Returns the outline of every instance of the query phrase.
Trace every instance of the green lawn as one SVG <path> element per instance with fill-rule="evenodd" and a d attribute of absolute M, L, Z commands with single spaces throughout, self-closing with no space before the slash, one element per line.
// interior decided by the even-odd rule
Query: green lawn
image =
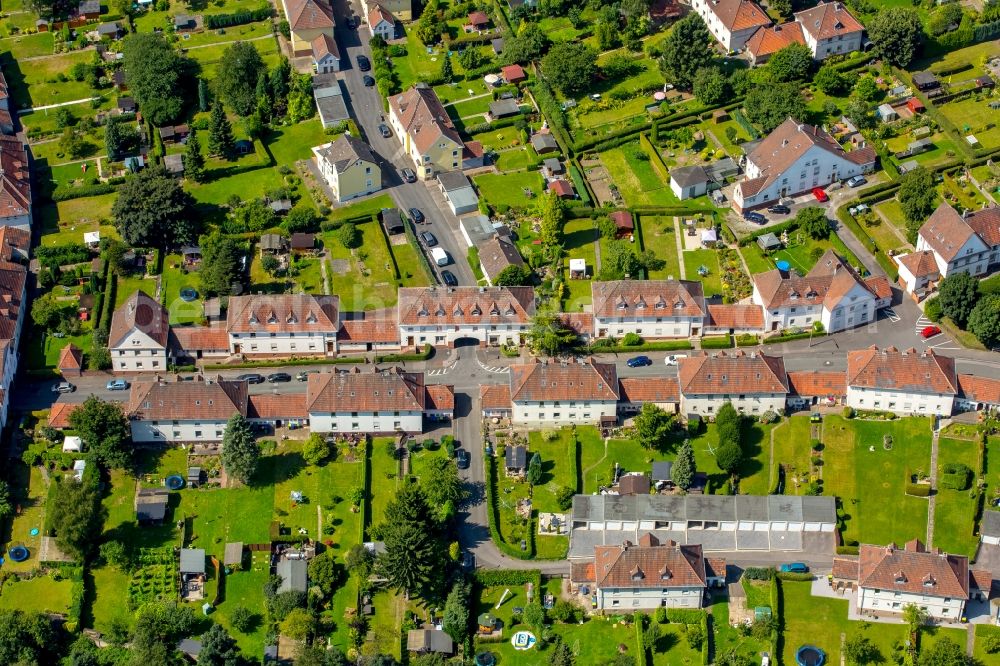
<path fill-rule="evenodd" d="M 581 471 L 583 478 L 583 493 L 590 494 L 598 492 L 601 486 L 610 484 L 616 463 L 627 472 L 650 472 L 653 460 L 672 460 L 675 455 L 645 449 L 632 439 L 609 439 L 605 445 L 596 429 L 588 442 L 581 441 Z"/>
<path fill-rule="evenodd" d="M 660 271 L 650 271 L 649 280 L 664 280 L 672 276 L 675 280 L 681 280 L 680 260 L 677 256 L 677 226 L 672 217 L 643 216 L 639 221 L 639 226 L 642 233 L 642 246 L 667 263 Z"/>
<path fill-rule="evenodd" d="M 873 238 L 881 249 L 913 249 L 906 239 L 906 222 L 897 198 L 891 198 L 875 206 L 874 211 L 862 216 L 859 222 L 867 233 Z"/>
<path fill-rule="evenodd" d="M 203 319 L 203 314 L 200 279 L 198 271 L 182 269 L 182 258 L 178 253 L 164 257 L 163 262 L 162 282 L 165 293 L 165 306 L 169 314 L 171 325 L 187 324 L 199 322 Z M 198 298 L 190 302 L 186 302 L 180 298 L 180 291 L 185 288 L 190 288 L 198 292 Z"/>
<path fill-rule="evenodd" d="M 8 477 L 13 493 L 13 501 L 21 507 L 21 512 L 13 518 L 10 529 L 8 545 L 25 545 L 29 551 L 29 558 L 23 562 L 18 563 L 7 558 L 3 566 L 5 570 L 21 572 L 29 571 L 38 566 L 38 555 L 41 542 L 41 532 L 45 523 L 45 504 L 48 496 L 49 484 L 38 467 L 29 468 L 19 461 L 12 462 Z M 39 530 L 34 536 L 30 533 L 35 529 Z"/>
<path fill-rule="evenodd" d="M 60 354 L 65 346 L 71 343 L 88 353 L 92 345 L 92 330 L 88 323 L 80 335 L 57 338 L 50 334 L 44 334 L 36 335 L 25 341 L 28 357 L 28 367 L 35 370 L 46 368 L 55 370 Z"/>
<path fill-rule="evenodd" d="M 963 137 L 968 134 L 974 135 L 983 149 L 990 150 L 1000 147 L 1000 128 L 996 121 L 996 111 L 989 108 L 988 104 L 993 99 L 979 94 L 959 101 L 951 102 L 936 107 L 948 120 L 952 122 Z M 963 79 L 966 73 L 962 73 Z"/>
<path fill-rule="evenodd" d="M 138 290 L 142 290 L 148 295 L 155 298 L 156 283 L 155 278 L 142 276 L 131 276 L 125 277 L 119 276 L 116 289 L 116 296 L 115 307 L 122 305 L 128 298 Z"/>
<path fill-rule="evenodd" d="M 704 293 L 706 297 L 722 294 L 721 272 L 716 251 L 707 249 L 699 249 L 697 250 L 686 250 L 682 253 L 687 279 L 692 280 L 702 280 Z M 709 274 L 701 278 L 698 271 L 701 266 L 709 268 Z"/>
<path fill-rule="evenodd" d="M 388 243 L 381 226 L 376 222 L 368 222 L 358 226 L 364 236 L 361 248 L 348 252 L 335 237 L 335 232 L 326 232 L 321 236 L 330 258 L 348 262 L 349 267 L 346 273 L 335 271 L 332 264 L 328 262 L 327 269 L 331 284 L 332 293 L 338 294 L 345 309 L 368 310 L 390 307 L 396 304 L 398 286 L 424 286 L 430 283 L 419 263 L 415 249 L 408 245 L 392 247 L 401 278 L 397 281 Z"/>
<path fill-rule="evenodd" d="M 970 496 L 970 490 L 958 491 L 942 487 L 940 481 L 944 465 L 951 463 L 963 463 L 976 473 L 978 465 L 978 447 L 976 441 L 941 437 L 939 441 L 938 470 L 938 486 L 935 511 L 934 536 L 934 545 L 949 553 L 961 554 L 971 557 L 976 551 L 978 539 L 973 535 L 977 501 Z"/>
<path fill-rule="evenodd" d="M 1000 636 L 1000 627 L 980 624 L 975 626 L 975 644 L 974 657 L 982 663 L 985 664 L 997 658 L 995 654 L 991 654 L 987 653 L 985 643 L 988 636 Z"/>
<path fill-rule="evenodd" d="M 21 64 L 14 63 L 10 53 L 0 58 L 9 81 L 17 81 L 9 72 L 16 71 L 23 76 L 23 86 L 11 84 L 10 94 L 15 105 L 20 108 L 55 104 L 83 99 L 89 99 L 96 94 L 86 83 L 76 81 L 65 75 L 78 62 L 91 63 L 93 55 L 91 51 L 75 51 L 68 53 Z M 53 53 L 50 46 L 46 54 Z M 59 80 L 60 74 L 66 80 Z M 22 53 L 15 57 L 25 57 Z"/>
<path fill-rule="evenodd" d="M 734 652 L 750 659 L 752 664 L 758 662 L 761 652 L 768 649 L 768 645 L 758 641 L 751 636 L 745 636 L 736 628 L 729 624 L 729 604 L 725 597 L 721 600 L 717 600 L 710 606 L 709 611 L 712 615 L 712 640 L 716 657 Z"/>
<path fill-rule="evenodd" d="M 564 243 L 565 255 L 563 259 L 566 292 L 563 294 L 564 310 L 568 312 L 579 311 L 581 307 L 592 303 L 591 279 L 570 279 L 569 272 L 570 259 L 584 259 L 587 267 L 587 274 L 589 278 L 594 278 L 598 271 L 596 260 L 595 242 L 600 235 L 589 218 L 582 218 L 569 221 L 564 226 Z"/>
<path fill-rule="evenodd" d="M 813 239 L 803 232 L 792 232 L 789 236 L 789 244 L 782 249 L 766 255 L 756 242 L 740 248 L 745 261 L 751 273 L 765 272 L 774 269 L 776 261 L 783 260 L 789 262 L 794 269 L 803 274 L 808 273 L 826 250 L 832 249 L 854 266 L 859 266 L 860 262 L 834 233 L 828 239 L 820 240 Z"/>
<path fill-rule="evenodd" d="M 506 174 L 483 174 L 472 177 L 482 198 L 490 205 L 495 208 L 512 208 L 520 210 L 528 210 L 534 206 L 534 199 L 544 192 L 544 182 L 541 174 L 536 171 Z M 526 189 L 531 192 L 531 197 L 526 193 Z"/>
<path fill-rule="evenodd" d="M 818 471 L 813 470 L 811 460 L 812 453 L 810 444 L 811 432 L 809 417 L 805 415 L 797 415 L 789 418 L 774 429 L 774 463 L 784 465 L 786 473 L 784 494 L 789 495 L 803 494 L 808 484 L 814 477 L 818 479 Z"/>
<path fill-rule="evenodd" d="M 487 113 L 493 100 L 491 95 L 457 102 L 452 102 L 446 107 L 449 114 L 456 118 L 467 118 L 474 119 L 474 122 L 485 122 L 483 115 Z"/>
<path fill-rule="evenodd" d="M 113 193 L 99 196 L 73 199 L 53 204 L 48 204 L 39 208 L 39 216 L 42 226 L 41 245 L 46 246 L 74 243 L 82 243 L 84 232 L 100 230 L 102 237 L 106 235 L 117 238 L 117 232 L 110 222 L 112 206 L 118 195 Z"/>
<path fill-rule="evenodd" d="M 577 455 L 576 441 L 570 428 L 563 428 L 552 433 L 555 439 L 548 441 L 541 432 L 530 432 L 529 437 L 529 455 L 538 454 L 541 458 L 543 472 L 541 482 L 533 488 L 533 507 L 539 512 L 561 512 L 555 497 L 560 488 L 567 487 L 577 489 L 577 479 L 573 478 L 571 462 Z"/>
<path fill-rule="evenodd" d="M 370 500 L 371 504 L 370 521 L 371 525 L 377 525 L 383 522 L 385 510 L 389 502 L 393 497 L 397 486 L 399 465 L 398 461 L 387 453 L 386 446 L 394 441 L 393 438 L 381 437 L 372 439 L 371 448 L 371 482 L 370 480 L 371 490 Z"/>
<path fill-rule="evenodd" d="M 10 578 L 4 583 L 0 597 L 0 609 L 21 612 L 35 612 L 64 614 L 68 613 L 71 600 L 72 581 L 64 578 L 58 581 L 50 575 L 19 581 L 15 578 Z"/>
<path fill-rule="evenodd" d="M 506 150 L 500 153 L 496 163 L 497 169 L 502 172 L 515 171 L 526 169 L 533 162 L 537 159 L 537 155 L 531 145 L 527 145 Z"/>
<path fill-rule="evenodd" d="M 632 143 L 600 153 L 600 158 L 619 190 L 627 206 L 632 207 L 644 205 L 665 206 L 679 205 L 679 202 L 669 186 L 654 170 L 646 154 L 637 143 Z"/>

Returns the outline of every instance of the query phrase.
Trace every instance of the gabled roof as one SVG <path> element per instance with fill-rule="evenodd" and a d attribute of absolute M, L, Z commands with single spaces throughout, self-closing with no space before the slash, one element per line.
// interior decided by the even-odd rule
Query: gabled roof
<path fill-rule="evenodd" d="M 607 282 L 591 282 L 594 317 L 602 318 L 634 317 L 639 318 L 687 317 L 701 318 L 705 316 L 706 312 L 701 282 L 692 281 L 665 280 L 620 280 Z"/>
<path fill-rule="evenodd" d="M 327 56 L 331 56 L 338 60 L 341 58 L 339 48 L 334 37 L 331 34 L 323 32 L 311 41 L 313 59 L 318 62 Z"/>
<path fill-rule="evenodd" d="M 0 219 L 25 215 L 30 212 L 32 200 L 27 156 L 22 141 L 12 136 L 0 135 Z"/>
<path fill-rule="evenodd" d="M 308 375 L 306 406 L 308 413 L 330 413 L 388 411 L 424 411 L 427 401 L 423 373 L 408 373 L 397 367 L 363 372 L 356 370 L 345 373 L 321 373 Z"/>
<path fill-rule="evenodd" d="M 359 319 L 345 320 L 341 322 L 341 327 L 338 333 L 338 341 L 345 342 L 388 343 L 399 342 L 399 333 L 396 320 L 372 315 Z"/>
<path fill-rule="evenodd" d="M 368 15 L 368 21 L 370 28 L 374 29 L 376 27 L 382 22 L 386 22 L 391 25 L 395 25 L 395 19 L 392 13 L 380 4 L 376 3 L 372 5 Z"/>
<path fill-rule="evenodd" d="M 676 377 L 625 377 L 620 379 L 620 401 L 635 404 L 650 402 L 659 404 L 679 402 L 679 387 Z"/>
<path fill-rule="evenodd" d="M 20 310 L 24 305 L 24 296 L 26 284 L 27 270 L 23 265 L 4 261 L 0 261 L 0 340 L 12 340 L 18 333 Z"/>
<path fill-rule="evenodd" d="M 165 349 L 167 345 L 169 332 L 169 316 L 161 304 L 141 290 L 137 290 L 120 306 L 113 312 L 108 344 L 110 349 L 117 347 L 134 331 L 140 331 L 150 337 L 161 347 Z"/>
<path fill-rule="evenodd" d="M 892 298 L 892 287 L 887 277 L 883 275 L 871 275 L 863 280 L 865 285 L 874 295 L 878 299 Z"/>
<path fill-rule="evenodd" d="M 679 358 L 678 363 L 678 376 L 681 394 L 693 395 L 732 394 L 787 393 L 789 388 L 782 358 L 755 353 L 747 354 L 743 351 L 723 352 L 713 355 L 705 353 Z"/>
<path fill-rule="evenodd" d="M 188 352 L 229 350 L 229 335 L 224 327 L 217 325 L 215 326 L 181 326 L 171 327 L 169 339 L 171 348 Z"/>
<path fill-rule="evenodd" d="M 510 378 L 511 396 L 512 402 L 529 402 L 567 400 L 594 401 L 617 401 L 619 397 L 619 384 L 615 364 L 599 363 L 591 358 L 583 362 L 560 363 L 556 362 L 536 362 L 511 366 Z"/>
<path fill-rule="evenodd" d="M 894 544 L 883 546 L 863 544 L 859 547 L 859 587 L 916 594 L 924 596 L 969 599 L 969 566 L 967 557 L 942 553 L 938 550 L 928 551 L 921 541 L 914 539 L 900 549 Z"/>
<path fill-rule="evenodd" d="M 164 520 L 168 503 L 169 492 L 163 488 L 142 488 L 138 493 L 135 500 L 136 518 L 141 521 L 145 520 L 152 521 Z"/>
<path fill-rule="evenodd" d="M 6 261 L 10 262 L 22 257 L 27 257 L 30 249 L 31 241 L 31 233 L 29 230 L 10 226 L 2 226 L 0 229 L 0 260 Z"/>
<path fill-rule="evenodd" d="M 843 297 L 849 293 L 855 286 L 862 285 L 873 297 L 875 296 L 856 272 L 830 248 L 817 262 L 811 271 L 805 276 L 792 275 L 776 269 L 763 273 L 753 274 L 752 279 L 765 308 L 771 309 L 789 306 L 816 305 L 821 304 L 829 310 L 835 308 Z"/>
<path fill-rule="evenodd" d="M 525 266 L 524 262 L 515 243 L 508 237 L 502 237 L 498 235 L 488 240 L 479 247 L 479 257 L 487 277 L 493 280 L 507 267 L 512 265 Z"/>
<path fill-rule="evenodd" d="M 303 332 L 336 334 L 339 328 L 339 298 L 333 295 L 286 294 L 284 295 L 260 295 L 234 296 L 230 298 L 227 314 L 227 332 L 232 333 L 298 333 Z"/>
<path fill-rule="evenodd" d="M 333 169 L 338 173 L 342 173 L 354 165 L 360 160 L 376 164 L 376 159 L 369 145 L 360 139 L 348 134 L 343 134 L 335 141 L 316 148 L 315 152 L 332 165 Z"/>
<path fill-rule="evenodd" d="M 424 628 L 420 629 L 409 630 L 407 634 L 407 651 L 422 653 L 437 653 L 450 655 L 454 650 L 454 642 L 450 635 L 442 630 L 430 628 Z"/>
<path fill-rule="evenodd" d="M 179 555 L 179 571 L 182 573 L 205 573 L 206 566 L 205 561 L 206 554 L 204 549 L 181 549 Z"/>
<path fill-rule="evenodd" d="M 425 409 L 431 411 L 453 411 L 455 404 L 454 386 L 449 385 L 435 384 L 426 386 L 425 392 L 426 398 L 425 405 Z"/>
<path fill-rule="evenodd" d="M 628 543 L 612 546 L 596 546 L 594 566 L 597 588 L 627 588 L 706 587 L 706 570 L 701 544 L 679 545 L 672 540 L 662 544 L 650 533 L 641 536 L 639 545 Z"/>
<path fill-rule="evenodd" d="M 228 380 L 218 377 L 213 381 L 175 382 L 147 381 L 138 381 L 132 384 L 128 403 L 125 412 L 132 420 L 153 421 L 185 420 L 200 419 L 207 421 L 226 421 L 236 412 L 246 417 L 248 413 L 248 385 L 246 381 Z"/>
<path fill-rule="evenodd" d="M 798 12 L 794 14 L 796 21 L 816 40 L 824 40 L 863 31 L 865 27 L 848 11 L 843 2 L 838 1 L 830 3 L 821 3 L 814 7 Z"/>
<path fill-rule="evenodd" d="M 441 138 L 446 139 L 461 147 L 462 141 L 454 125 L 433 89 L 420 82 L 408 90 L 389 98 L 389 106 L 404 130 L 421 153 L 427 153 L 429 148 Z"/>
<path fill-rule="evenodd" d="M 295 560 L 283 559 L 277 563 L 276 570 L 276 574 L 281 577 L 282 581 L 279 588 L 280 592 L 290 591 L 305 592 L 307 589 L 307 571 L 308 563 L 302 559 Z"/>
<path fill-rule="evenodd" d="M 866 349 L 848 352 L 847 385 L 851 387 L 894 390 L 919 393 L 933 393 L 947 395 L 958 395 L 958 381 L 955 369 L 954 359 L 937 355 L 931 348 L 919 353 L 913 348 L 902 352 L 893 347 L 881 349 L 874 345 Z"/>
<path fill-rule="evenodd" d="M 683 188 L 694 186 L 710 182 L 712 180 L 704 166 L 698 165 L 679 167 L 670 170 L 669 174 L 671 179 L 679 186 Z"/>
<path fill-rule="evenodd" d="M 61 370 L 78 370 L 82 369 L 82 363 L 83 357 L 82 350 L 71 343 L 65 346 L 60 353 L 57 366 Z"/>
<path fill-rule="evenodd" d="M 49 413 L 48 424 L 51 427 L 57 429 L 64 429 L 70 427 L 69 417 L 72 413 L 79 405 L 75 403 L 56 402 L 52 406 Z"/>
<path fill-rule="evenodd" d="M 967 400 L 994 405 L 1000 405 L 1000 380 L 968 374 L 959 374 L 958 381 L 960 395 Z"/>
<path fill-rule="evenodd" d="M 509 445 L 505 449 L 505 467 L 519 470 L 527 468 L 527 449 L 522 445 L 515 446 Z"/>
<path fill-rule="evenodd" d="M 480 385 L 480 401 L 482 410 L 511 410 L 510 389 L 510 385 Z"/>
<path fill-rule="evenodd" d="M 568 180 L 561 179 L 549 181 L 548 190 L 554 192 L 561 197 L 569 197 L 574 195 L 575 193 L 573 186 Z"/>
<path fill-rule="evenodd" d="M 964 217 L 946 202 L 942 202 L 921 227 L 918 233 L 931 248 L 943 259 L 947 262 L 951 262 L 973 236 L 977 235 L 975 230 L 969 222 L 968 217 Z"/>
<path fill-rule="evenodd" d="M 915 277 L 926 277 L 939 274 L 939 269 L 934 256 L 934 252 L 927 250 L 922 251 L 917 251 L 896 257 L 897 262 L 906 267 L 909 272 Z"/>
<path fill-rule="evenodd" d="M 800 24 L 792 22 L 779 25 L 762 27 L 757 30 L 746 43 L 746 50 L 756 58 L 768 56 L 791 44 L 805 45 L 805 40 Z"/>
<path fill-rule="evenodd" d="M 336 27 L 332 8 L 327 0 L 285 0 L 284 3 L 291 30 L 325 29 Z"/>
<path fill-rule="evenodd" d="M 799 396 L 809 397 L 842 396 L 846 394 L 846 377 L 844 372 L 824 371 L 817 371 L 806 371 L 788 372 L 787 376 L 790 392 Z"/>
<path fill-rule="evenodd" d="M 306 408 L 306 395 L 302 393 L 291 393 L 287 394 L 259 394 L 249 396 L 248 418 L 269 420 L 307 419 L 308 415 Z"/>
<path fill-rule="evenodd" d="M 451 192 L 472 187 L 472 184 L 468 177 L 461 171 L 448 171 L 437 174 L 437 179 L 444 192 Z"/>
<path fill-rule="evenodd" d="M 398 321 L 400 325 L 426 325 L 449 326 L 463 324 L 487 325 L 501 323 L 507 323 L 527 325 L 535 312 L 535 296 L 532 287 L 420 287 L 416 288 L 399 288 L 398 293 Z"/>
<path fill-rule="evenodd" d="M 754 304 L 710 304 L 707 306 L 708 318 L 706 326 L 714 328 L 729 329 L 764 329 L 764 314 L 761 306 Z"/>
<path fill-rule="evenodd" d="M 766 12 L 757 4 L 749 0 L 719 0 L 717 1 L 709 1 L 707 5 L 710 11 L 716 15 L 721 23 L 731 32 L 743 30 L 755 26 L 763 26 L 770 25 L 771 21 Z"/>

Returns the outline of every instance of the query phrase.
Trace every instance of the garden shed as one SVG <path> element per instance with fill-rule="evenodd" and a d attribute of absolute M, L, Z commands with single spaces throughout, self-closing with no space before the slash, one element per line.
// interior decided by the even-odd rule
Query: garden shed
<path fill-rule="evenodd" d="M 82 452 L 82 439 L 78 436 L 68 436 L 64 438 L 62 448 L 63 452 Z"/>
<path fill-rule="evenodd" d="M 243 542 L 232 542 L 226 544 L 224 552 L 224 565 L 228 567 L 229 566 L 239 565 L 242 563 L 243 553 Z"/>
<path fill-rule="evenodd" d="M 757 237 L 757 243 L 762 250 L 766 252 L 773 251 L 781 248 L 782 245 L 780 240 L 774 233 L 767 233 Z"/>

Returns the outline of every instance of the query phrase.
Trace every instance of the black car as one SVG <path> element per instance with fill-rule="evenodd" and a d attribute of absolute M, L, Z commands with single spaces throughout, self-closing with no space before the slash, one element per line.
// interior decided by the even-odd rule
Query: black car
<path fill-rule="evenodd" d="M 369 59 L 363 55 L 359 55 L 357 58 L 358 67 L 360 71 L 368 71 L 372 68 Z"/>
<path fill-rule="evenodd" d="M 374 78 L 366 74 L 363 78 L 363 83 L 365 87 L 371 87 L 375 86 L 375 82 Z"/>
<path fill-rule="evenodd" d="M 780 214 L 782 215 L 789 214 L 791 211 L 789 207 L 785 205 L 781 204 L 776 204 L 778 205 L 771 206 L 767 208 L 768 212 L 774 214 Z"/>
<path fill-rule="evenodd" d="M 468 451 L 462 449 L 456 450 L 456 464 L 459 469 L 465 469 L 469 468 L 470 464 L 471 457 Z"/>
<path fill-rule="evenodd" d="M 458 286 L 458 282 L 457 279 L 453 273 L 447 270 L 441 271 L 441 276 L 443 280 L 446 285 L 451 287 Z"/>
<path fill-rule="evenodd" d="M 250 384 L 257 384 L 264 383 L 265 379 L 263 375 L 256 373 L 249 373 L 240 375 L 235 379 L 242 381 L 246 381 Z"/>
<path fill-rule="evenodd" d="M 419 223 L 424 223 L 425 217 L 421 210 L 414 207 L 409 209 L 410 216 L 414 222 Z"/>
<path fill-rule="evenodd" d="M 763 215 L 759 213 L 750 211 L 749 212 L 745 212 L 743 216 L 745 220 L 761 225 L 767 223 L 767 218 Z"/>
<path fill-rule="evenodd" d="M 281 372 L 269 374 L 266 380 L 270 383 L 278 383 L 289 382 L 292 378 L 290 374 Z"/>
<path fill-rule="evenodd" d="M 428 231 L 425 231 L 420 234 L 422 239 L 428 247 L 432 247 L 437 246 L 438 242 L 434 234 Z"/>
<path fill-rule="evenodd" d="M 378 127 L 380 134 L 385 138 L 391 137 L 392 134 L 390 128 L 384 124 L 380 124 Z"/>

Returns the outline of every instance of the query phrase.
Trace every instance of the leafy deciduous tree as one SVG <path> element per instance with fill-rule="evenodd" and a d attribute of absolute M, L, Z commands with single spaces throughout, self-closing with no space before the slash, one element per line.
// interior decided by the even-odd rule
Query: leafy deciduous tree
<path fill-rule="evenodd" d="M 129 177 L 119 189 L 117 198 L 112 209 L 115 225 L 124 240 L 133 247 L 152 247 L 165 249 L 190 240 L 196 236 L 197 228 L 192 209 L 192 199 L 181 187 L 177 180 L 169 176 L 162 167 L 151 167 Z"/>
<path fill-rule="evenodd" d="M 639 413 L 635 418 L 634 423 L 640 444 L 646 449 L 661 449 L 668 441 L 670 432 L 673 427 L 673 416 L 655 404 L 647 402 L 643 404 Z"/>
<path fill-rule="evenodd" d="M 260 76 L 266 69 L 260 54 L 251 42 L 237 41 L 224 50 L 219 62 L 215 83 L 219 95 L 236 114 L 242 117 L 248 116 L 255 110 L 257 82 Z"/>
<path fill-rule="evenodd" d="M 966 324 L 969 331 L 973 333 L 982 344 L 991 350 L 1000 344 L 1000 294 L 990 294 L 980 299 L 970 313 Z"/>
<path fill-rule="evenodd" d="M 979 289 L 978 280 L 967 273 L 962 272 L 949 275 L 943 279 L 939 285 L 939 300 L 943 314 L 960 326 L 964 328 L 971 313 L 979 300 Z"/>
<path fill-rule="evenodd" d="M 119 403 L 107 402 L 96 396 L 92 395 L 70 414 L 69 420 L 71 426 L 79 435 L 86 444 L 88 450 L 95 461 L 109 468 L 116 469 L 127 469 L 132 464 L 132 451 L 130 429 L 128 419 Z"/>
<path fill-rule="evenodd" d="M 566 94 L 575 94 L 589 87 L 597 70 L 597 52 L 592 48 L 580 42 L 560 42 L 550 49 L 541 61 L 542 71 L 555 88 Z"/>
<path fill-rule="evenodd" d="M 141 108 L 144 116 L 157 126 L 165 126 L 181 118 L 185 103 L 185 81 L 190 69 L 190 61 L 180 55 L 165 39 L 162 33 L 140 32 L 128 35 L 122 43 L 123 66 L 130 91 Z"/>
<path fill-rule="evenodd" d="M 765 133 L 769 133 L 789 117 L 800 119 L 804 117 L 806 111 L 805 104 L 797 84 L 793 83 L 778 83 L 769 85 L 755 86 L 750 89 L 745 98 L 744 109 L 747 119 L 760 126 Z"/>
<path fill-rule="evenodd" d="M 766 66 L 768 73 L 772 79 L 779 82 L 798 81 L 804 80 L 808 77 L 814 62 L 811 50 L 805 44 L 791 43 L 774 53 L 769 59 Z"/>
<path fill-rule="evenodd" d="M 675 25 L 663 44 L 660 60 L 660 68 L 668 82 L 681 89 L 687 90 L 691 89 L 695 74 L 701 68 L 709 65 L 713 59 L 712 43 L 713 39 L 702 18 L 696 13 L 691 12 Z"/>

